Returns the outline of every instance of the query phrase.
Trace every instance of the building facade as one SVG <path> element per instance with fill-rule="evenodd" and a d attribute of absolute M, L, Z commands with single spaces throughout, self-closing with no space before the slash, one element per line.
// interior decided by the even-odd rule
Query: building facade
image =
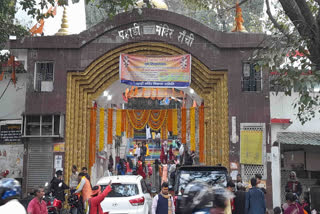
<path fill-rule="evenodd" d="M 224 33 L 215 31 L 187 17 L 163 10 L 151 9 L 142 9 L 142 14 L 136 11 L 119 14 L 112 19 L 103 22 L 77 35 L 36 37 L 27 37 L 22 40 L 10 41 L 10 49 L 18 54 L 22 50 L 27 50 L 27 67 L 29 79 L 27 86 L 24 119 L 24 133 L 28 154 L 27 167 L 35 166 L 41 162 L 36 158 L 45 158 L 49 160 L 46 164 L 51 166 L 51 171 L 47 170 L 48 174 L 52 174 L 54 170 L 61 167 L 65 169 L 66 178 L 70 177 L 71 165 L 88 166 L 89 155 L 88 146 L 89 137 L 90 109 L 93 100 L 100 96 L 113 83 L 119 80 L 119 53 L 126 53 L 144 55 L 168 55 L 191 54 L 192 60 L 191 88 L 204 100 L 205 108 L 205 165 L 211 165 L 222 164 L 228 168 L 233 178 L 240 172 L 247 181 L 257 173 L 262 174 L 266 189 L 271 189 L 271 164 L 267 158 L 271 151 L 270 140 L 270 115 L 268 73 L 256 70 L 254 65 L 248 61 L 253 51 L 258 48 L 265 36 L 261 34 L 239 33 Z M 28 177 L 25 187 L 26 192 L 30 189 L 34 183 L 42 181 L 35 179 L 37 173 L 29 168 L 24 175 Z M 267 193 L 268 203 L 271 208 L 271 193 Z M 257 157 L 253 160 L 247 156 L 252 153 Z M 65 144 L 65 151 L 61 146 Z"/>

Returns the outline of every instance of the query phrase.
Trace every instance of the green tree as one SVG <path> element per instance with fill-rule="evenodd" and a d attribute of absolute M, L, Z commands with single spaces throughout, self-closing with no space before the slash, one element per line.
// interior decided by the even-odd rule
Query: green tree
<path fill-rule="evenodd" d="M 27 34 L 28 32 L 24 27 L 19 24 L 15 22 L 14 17 L 16 11 L 15 10 L 15 1 L 13 0 L 1 0 L 0 3 L 0 49 L 1 51 L 4 47 L 5 43 L 8 39 L 10 35 L 14 35 L 18 37 L 21 37 Z"/>
<path fill-rule="evenodd" d="M 320 0 L 279 0 L 274 6 L 275 10 L 273 15 L 269 0 L 266 0 L 267 12 L 269 19 L 268 28 L 273 34 L 267 42 L 267 48 L 259 51 L 255 57 L 260 59 L 260 65 L 269 67 L 270 69 L 278 74 L 271 82 L 271 84 L 280 86 L 286 95 L 291 95 L 293 90 L 297 91 L 301 97 L 293 104 L 298 111 L 297 116 L 302 124 L 314 118 L 316 112 L 320 112 L 320 104 L 319 93 L 313 93 L 318 90 L 320 82 Z"/>

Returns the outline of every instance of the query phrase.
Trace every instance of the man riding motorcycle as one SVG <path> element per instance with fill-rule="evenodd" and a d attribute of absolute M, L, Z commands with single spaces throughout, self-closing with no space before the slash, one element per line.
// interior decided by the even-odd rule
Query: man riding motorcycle
<path fill-rule="evenodd" d="M 193 182 L 188 185 L 184 191 L 182 198 L 182 203 L 184 208 L 183 213 L 186 214 L 223 214 L 226 207 L 226 203 L 229 199 L 227 192 L 222 188 L 214 188 L 203 182 Z"/>

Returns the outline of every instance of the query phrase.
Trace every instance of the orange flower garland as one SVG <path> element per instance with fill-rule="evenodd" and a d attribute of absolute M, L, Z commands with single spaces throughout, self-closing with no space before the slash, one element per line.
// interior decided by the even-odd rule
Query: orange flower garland
<path fill-rule="evenodd" d="M 112 134 L 113 130 L 113 109 L 109 108 L 111 109 L 108 109 L 108 131 L 107 140 L 107 144 L 112 144 L 113 142 L 112 143 L 113 137 L 113 132 Z"/>
<path fill-rule="evenodd" d="M 167 110 L 151 110 L 150 115 L 148 122 L 148 124 L 152 130 L 158 131 L 163 125 L 166 120 L 167 114 Z"/>
<path fill-rule="evenodd" d="M 196 128 L 195 125 L 195 108 L 193 107 L 191 108 L 190 109 L 190 149 L 191 151 L 195 151 L 196 150 L 195 135 L 196 130 L 194 129 Z"/>
<path fill-rule="evenodd" d="M 204 163 L 204 105 L 201 105 L 199 108 L 199 161 L 200 163 Z"/>
<path fill-rule="evenodd" d="M 172 127 L 173 125 L 172 130 L 173 128 L 172 132 L 174 133 L 171 133 L 175 136 L 179 135 L 178 134 L 178 114 L 177 109 L 172 109 Z"/>
<path fill-rule="evenodd" d="M 95 106 L 90 109 L 90 133 L 89 150 L 89 168 L 92 167 L 95 161 L 96 145 L 96 115 L 97 107 Z"/>
<path fill-rule="evenodd" d="M 122 115 L 121 120 L 122 118 L 121 127 L 121 132 L 125 132 L 126 131 L 127 121 L 127 115 L 125 110 L 121 110 Z"/>
<path fill-rule="evenodd" d="M 138 130 L 142 130 L 148 122 L 148 121 L 150 114 L 150 110 L 127 110 L 127 115 L 131 125 L 134 129 Z"/>
<path fill-rule="evenodd" d="M 186 108 L 182 108 L 181 111 L 181 143 L 186 144 Z"/>

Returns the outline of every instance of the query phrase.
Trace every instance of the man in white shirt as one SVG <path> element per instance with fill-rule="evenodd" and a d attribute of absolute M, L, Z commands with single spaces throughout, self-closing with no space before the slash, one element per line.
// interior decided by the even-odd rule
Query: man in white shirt
<path fill-rule="evenodd" d="M 69 186 L 71 191 L 72 194 L 75 190 L 78 184 L 78 174 L 79 174 L 77 170 L 77 166 L 75 165 L 73 165 L 72 168 L 72 174 L 70 176 Z"/>
<path fill-rule="evenodd" d="M 17 200 L 19 197 L 21 193 L 21 188 L 20 183 L 16 180 L 12 178 L 4 178 L 0 180 L 0 213 L 3 214 L 7 213 L 22 214 L 26 214 L 26 211 L 22 204 Z"/>

